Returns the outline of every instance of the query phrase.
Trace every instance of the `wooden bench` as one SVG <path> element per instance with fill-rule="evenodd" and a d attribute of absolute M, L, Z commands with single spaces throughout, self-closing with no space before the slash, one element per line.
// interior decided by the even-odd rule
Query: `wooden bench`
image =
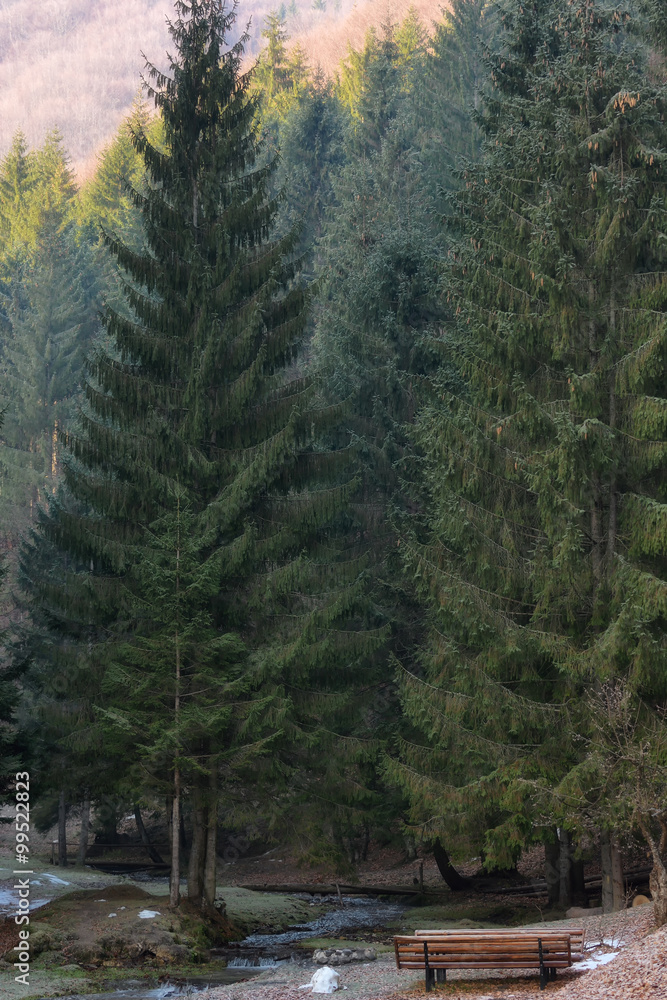
<path fill-rule="evenodd" d="M 439 937 L 398 936 L 394 938 L 397 969 L 424 969 L 426 990 L 430 990 L 435 981 L 445 982 L 447 969 L 537 969 L 540 974 L 540 989 L 544 989 L 549 979 L 555 979 L 557 969 L 570 967 L 572 962 L 569 936 L 562 933 L 542 936 L 542 932 L 517 934 L 513 929 L 509 931 L 493 931 L 482 935 L 474 931 L 449 932 Z"/>
<path fill-rule="evenodd" d="M 504 928 L 502 933 L 539 935 L 543 940 L 550 936 L 561 937 L 565 935 L 569 936 L 570 941 L 572 962 L 578 962 L 584 958 L 585 930 L 582 926 L 574 927 L 556 928 L 551 927 L 537 928 Z M 463 929 L 448 928 L 444 929 L 415 929 L 414 936 L 422 938 L 437 938 L 453 934 L 461 934 Z M 464 933 L 481 937 L 499 933 L 497 928 L 480 928 L 478 929 L 465 929 Z"/>

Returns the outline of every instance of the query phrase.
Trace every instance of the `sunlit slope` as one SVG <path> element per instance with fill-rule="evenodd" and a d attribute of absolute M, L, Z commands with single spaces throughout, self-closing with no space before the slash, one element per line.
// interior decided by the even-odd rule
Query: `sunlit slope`
<path fill-rule="evenodd" d="M 338 19 L 335 14 L 326 13 L 320 21 L 309 29 L 305 28 L 294 37 L 294 41 L 300 43 L 308 55 L 309 62 L 313 67 L 319 65 L 327 75 L 333 75 L 348 50 L 348 43 L 354 49 L 361 49 L 369 27 L 379 28 L 386 23 L 399 23 L 405 18 L 410 9 L 414 9 L 430 34 L 433 23 L 442 19 L 442 10 L 450 5 L 444 0 L 366 0 L 355 4 L 349 12 Z"/>
<path fill-rule="evenodd" d="M 143 62 L 141 51 L 163 68 L 169 41 L 165 18 L 173 14 L 172 0 L 0 0 L 0 156 L 4 155 L 17 128 L 22 128 L 31 146 L 41 143 L 47 130 L 56 126 L 63 134 L 75 168 L 82 175 L 94 164 L 95 154 L 114 131 L 139 90 Z M 369 26 L 402 19 L 411 5 L 409 0 L 342 0 L 337 4 L 330 0 L 325 11 L 312 10 L 312 0 L 299 0 L 287 4 L 287 28 L 292 38 L 302 44 L 312 65 L 318 65 L 331 74 L 347 51 L 348 42 L 359 48 Z M 261 46 L 260 32 L 266 12 L 281 5 L 275 0 L 241 0 L 238 11 L 238 26 L 251 20 L 248 53 L 257 55 Z M 418 0 L 414 5 L 427 27 L 439 16 L 439 0 Z"/>

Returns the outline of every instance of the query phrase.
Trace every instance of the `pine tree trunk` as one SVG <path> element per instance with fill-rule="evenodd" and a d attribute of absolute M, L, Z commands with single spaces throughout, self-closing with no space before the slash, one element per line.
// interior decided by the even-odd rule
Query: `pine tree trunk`
<path fill-rule="evenodd" d="M 614 913 L 623 909 L 626 905 L 624 877 L 621 852 L 617 841 L 615 837 L 610 837 L 612 896 L 612 905 Z"/>
<path fill-rule="evenodd" d="M 65 792 L 64 789 L 60 791 L 58 810 L 58 862 L 59 866 L 66 867 L 68 862 L 67 855 L 66 832 L 66 805 Z"/>
<path fill-rule="evenodd" d="M 180 751 L 180 718 L 181 676 L 180 635 L 177 628 L 174 635 L 174 726 L 177 736 L 177 744 L 175 749 L 171 833 L 170 905 L 176 909 L 180 904 L 180 836 L 181 814 L 181 798 L 182 790 L 181 786 Z M 179 528 L 177 536 L 176 561 L 176 592 L 180 593 L 180 499 L 179 497 L 178 512 L 179 518 L 178 522 Z"/>
<path fill-rule="evenodd" d="M 664 856 L 667 849 L 667 813 L 664 813 L 659 816 L 659 820 L 661 828 L 661 835 L 658 849 L 661 856 Z"/>
<path fill-rule="evenodd" d="M 549 906 L 554 906 L 558 904 L 559 900 L 560 876 L 560 845 L 556 835 L 554 841 L 546 841 L 544 845 L 545 855 L 545 879 L 547 886 L 548 900 Z"/>
<path fill-rule="evenodd" d="M 559 832 L 559 906 L 567 909 L 572 905 L 571 886 L 572 888 L 571 871 L 571 840 L 569 832 L 561 828 Z"/>
<path fill-rule="evenodd" d="M 457 891 L 469 888 L 470 880 L 462 875 L 452 866 L 447 853 L 441 843 L 440 838 L 437 838 L 433 846 L 433 855 L 440 873 L 450 889 Z"/>
<path fill-rule="evenodd" d="M 180 840 L 178 833 L 180 825 L 181 791 L 181 779 L 180 770 L 177 765 L 174 770 L 174 786 L 171 815 L 171 859 L 170 882 L 170 906 L 174 908 L 178 907 L 180 903 Z"/>
<path fill-rule="evenodd" d="M 142 818 L 139 805 L 135 802 L 134 809 L 135 820 L 142 843 L 146 849 L 152 861 L 157 864 L 164 864 L 163 860 L 158 851 L 152 846 Z"/>
<path fill-rule="evenodd" d="M 370 841 L 370 829 L 368 823 L 364 823 L 364 827 L 362 847 L 361 852 L 361 860 L 365 862 L 367 858 Z"/>
<path fill-rule="evenodd" d="M 165 811 L 169 844 L 169 856 L 171 857 L 173 844 L 172 843 L 172 820 L 173 800 L 171 794 L 165 798 Z"/>
<path fill-rule="evenodd" d="M 217 855 L 217 780 L 216 764 L 212 762 L 209 783 L 209 798 L 206 819 L 207 826 L 206 831 L 205 858 L 203 885 L 203 909 L 213 909 L 216 895 Z"/>
<path fill-rule="evenodd" d="M 206 821 L 206 812 L 203 801 L 202 790 L 200 786 L 196 784 L 193 791 L 193 808 L 192 819 L 193 827 L 188 869 L 188 898 L 198 909 L 202 905 L 204 886 L 204 874 L 207 826 Z"/>
<path fill-rule="evenodd" d="M 656 926 L 660 927 L 667 924 L 667 870 L 661 855 L 659 842 L 654 837 L 650 827 L 650 821 L 645 817 L 640 817 L 639 824 L 641 830 L 651 851 L 653 864 L 649 879 L 649 885 L 654 907 L 654 917 Z"/>
<path fill-rule="evenodd" d="M 84 792 L 84 799 L 82 809 L 81 823 L 78 849 L 77 856 L 77 865 L 82 866 L 84 865 L 87 851 L 89 830 L 91 801 L 89 789 L 87 787 Z"/>
<path fill-rule="evenodd" d="M 601 841 L 600 845 L 601 857 L 602 893 L 602 908 L 604 913 L 609 913 L 613 911 L 613 892 L 612 869 L 611 839 L 608 831 L 604 830 L 601 833 Z"/>
<path fill-rule="evenodd" d="M 573 904 L 579 906 L 585 907 L 587 902 L 584 873 L 584 864 L 583 859 L 572 858 L 571 867 L 571 887 Z"/>

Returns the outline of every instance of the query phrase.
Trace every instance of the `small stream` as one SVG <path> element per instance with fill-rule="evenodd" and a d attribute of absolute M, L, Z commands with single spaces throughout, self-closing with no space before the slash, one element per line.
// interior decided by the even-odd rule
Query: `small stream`
<path fill-rule="evenodd" d="M 117 988 L 110 992 L 89 994 L 67 994 L 67 1000 L 168 1000 L 194 996 L 199 992 L 214 987 L 245 980 L 266 970 L 258 968 L 254 972 L 245 970 L 231 970 L 200 977 L 194 977 L 186 982 L 163 983 L 156 986 L 148 986 L 139 981 L 126 980 Z M 54 998 L 43 998 L 43 1000 L 54 1000 Z"/>
<path fill-rule="evenodd" d="M 53 899 L 54 895 L 48 894 L 50 886 L 56 885 L 69 887 L 70 883 L 49 873 L 42 873 L 30 879 L 30 912 L 45 905 Z M 17 912 L 19 899 L 18 892 L 15 888 L 0 888 L 0 920 Z M 23 877 L 16 875 L 13 881 Z M 2 879 L 6 883 L 12 879 Z M 35 898 L 39 896 L 44 898 Z"/>
<path fill-rule="evenodd" d="M 400 904 L 383 902 L 367 897 L 346 897 L 342 907 L 336 897 L 329 897 L 322 901 L 336 904 L 332 909 L 312 922 L 293 925 L 286 931 L 274 934 L 254 933 L 239 943 L 241 948 L 260 949 L 264 952 L 308 939 L 324 937 L 328 938 L 357 933 L 361 930 L 381 929 L 389 922 L 399 918 L 404 907 Z"/>
<path fill-rule="evenodd" d="M 254 933 L 234 945 L 211 950 L 212 958 L 227 958 L 227 968 L 211 974 L 193 977 L 187 981 L 167 982 L 153 986 L 126 980 L 111 992 L 104 993 L 68 995 L 70 1000 L 168 1000 L 193 996 L 209 987 L 242 981 L 274 967 L 279 975 L 278 967 L 291 960 L 301 960 L 301 956 L 292 952 L 291 946 L 308 939 L 324 937 L 356 936 L 360 931 L 382 930 L 387 922 L 399 918 L 404 907 L 400 904 L 383 902 L 367 897 L 346 897 L 342 906 L 336 897 L 326 897 L 321 902 L 332 905 L 329 911 L 311 922 L 293 925 L 279 933 Z M 299 895 L 295 898 L 311 898 Z"/>

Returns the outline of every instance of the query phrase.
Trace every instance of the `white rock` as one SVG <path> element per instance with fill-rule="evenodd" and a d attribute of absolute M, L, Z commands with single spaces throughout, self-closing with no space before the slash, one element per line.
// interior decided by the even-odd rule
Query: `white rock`
<path fill-rule="evenodd" d="M 108 918 L 113 918 L 117 917 L 117 913 L 113 912 L 109 914 L 108 913 Z"/>
<path fill-rule="evenodd" d="M 154 918 L 159 915 L 161 915 L 159 911 L 146 910 L 139 911 L 138 917 L 141 919 L 150 919 Z"/>
<path fill-rule="evenodd" d="M 316 971 L 308 984 L 299 987 L 299 989 L 310 989 L 312 993 L 325 994 L 330 994 L 339 989 L 339 975 L 332 967 L 324 966 Z"/>

